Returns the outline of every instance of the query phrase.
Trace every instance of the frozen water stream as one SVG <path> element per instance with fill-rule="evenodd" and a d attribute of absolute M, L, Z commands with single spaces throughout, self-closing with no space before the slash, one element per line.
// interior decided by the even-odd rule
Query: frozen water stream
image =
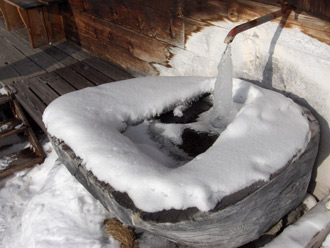
<path fill-rule="evenodd" d="M 212 121 L 212 125 L 217 128 L 225 128 L 234 118 L 237 112 L 234 105 L 232 94 L 232 88 L 233 84 L 232 81 L 233 65 L 231 55 L 231 48 L 230 44 L 228 44 L 221 58 L 220 62 L 218 66 L 218 73 L 215 84 L 214 91 L 214 96 L 213 109 L 211 112 L 212 116 L 214 116 Z"/>

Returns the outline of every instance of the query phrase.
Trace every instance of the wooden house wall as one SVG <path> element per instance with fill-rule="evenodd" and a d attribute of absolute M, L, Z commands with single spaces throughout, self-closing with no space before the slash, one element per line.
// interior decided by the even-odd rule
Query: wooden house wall
<path fill-rule="evenodd" d="M 79 42 L 84 48 L 104 57 L 137 75 L 157 75 L 158 71 L 153 64 L 169 66 L 168 61 L 172 58 L 171 47 L 185 49 L 185 43 L 191 34 L 197 32 L 215 21 L 242 22 L 255 18 L 279 9 L 279 5 L 276 0 L 261 0 L 253 1 L 239 0 L 235 1 L 223 0 L 169 0 L 165 1 L 141 0 L 68 0 L 66 5 L 62 7 L 67 38 Z M 307 34 L 330 45 L 330 26 L 328 20 L 330 16 L 330 5 L 327 0 L 290 0 L 297 8 L 297 12 L 290 17 L 287 27 L 297 27 Z M 308 11 L 323 18 L 315 17 L 307 14 L 303 11 Z"/>

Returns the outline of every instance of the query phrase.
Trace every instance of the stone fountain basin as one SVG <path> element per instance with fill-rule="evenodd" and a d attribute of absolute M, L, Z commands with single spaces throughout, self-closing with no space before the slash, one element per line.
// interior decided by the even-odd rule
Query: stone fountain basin
<path fill-rule="evenodd" d="M 240 108 L 236 117 L 210 148 L 183 166 L 173 168 L 159 163 L 145 154 L 130 140 L 122 134 L 128 126 L 136 124 L 170 110 L 186 101 L 190 101 L 208 92 L 212 92 L 214 79 L 198 77 L 151 77 L 133 79 L 86 89 L 68 94 L 56 100 L 48 106 L 43 117 L 51 140 L 60 158 L 74 176 L 110 211 L 125 224 L 140 228 L 183 244 L 199 247 L 236 247 L 259 237 L 289 211 L 300 203 L 306 193 L 318 147 L 319 135 L 319 127 L 316 120 L 307 109 L 300 107 L 280 94 L 265 90 L 241 80 L 234 80 L 234 99 Z"/>

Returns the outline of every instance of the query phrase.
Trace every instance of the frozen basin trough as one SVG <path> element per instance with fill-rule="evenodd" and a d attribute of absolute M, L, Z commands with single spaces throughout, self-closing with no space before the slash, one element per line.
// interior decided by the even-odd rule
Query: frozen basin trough
<path fill-rule="evenodd" d="M 319 128 L 318 123 L 308 110 L 299 106 L 291 100 L 278 93 L 264 89 L 240 79 L 233 79 L 233 99 L 237 113 L 235 117 L 227 126 L 214 128 L 210 123 L 212 116 L 212 95 L 215 79 L 200 77 L 144 77 L 111 83 L 70 93 L 57 99 L 48 106 L 44 113 L 43 119 L 52 142 L 60 158 L 70 171 L 91 193 L 97 199 L 124 224 L 137 227 L 180 243 L 195 247 L 237 247 L 257 238 L 266 231 L 288 212 L 301 202 L 306 193 L 317 151 L 319 139 Z"/>

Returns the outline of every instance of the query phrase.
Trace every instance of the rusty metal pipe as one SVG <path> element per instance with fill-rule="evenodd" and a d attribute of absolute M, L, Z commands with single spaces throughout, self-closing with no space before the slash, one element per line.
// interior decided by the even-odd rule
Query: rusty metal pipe
<path fill-rule="evenodd" d="M 232 42 L 237 34 L 246 30 L 257 26 L 277 18 L 281 16 L 290 15 L 292 8 L 287 5 L 282 5 L 282 8 L 278 11 L 274 12 L 258 18 L 254 20 L 248 22 L 237 26 L 235 27 L 229 32 L 224 41 L 227 44 Z"/>

